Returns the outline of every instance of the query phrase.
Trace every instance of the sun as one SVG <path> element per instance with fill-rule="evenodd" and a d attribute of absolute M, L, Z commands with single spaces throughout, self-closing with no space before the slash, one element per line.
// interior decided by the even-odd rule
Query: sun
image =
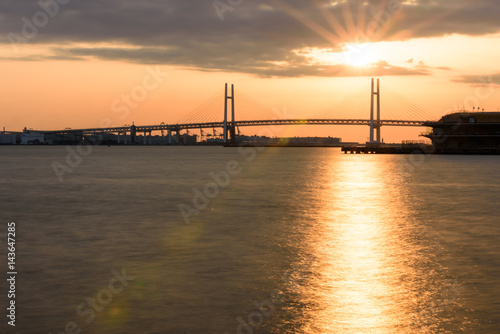
<path fill-rule="evenodd" d="M 307 58 L 312 63 L 330 65 L 338 65 L 340 64 L 353 67 L 365 68 L 372 66 L 380 61 L 382 57 L 380 46 L 375 43 L 344 43 L 340 45 L 340 49 L 314 48 L 306 48 L 293 50 L 294 54 Z"/>
<path fill-rule="evenodd" d="M 343 46 L 344 51 L 341 54 L 343 63 L 350 66 L 361 67 L 367 67 L 379 61 L 379 51 L 375 44 L 373 43 L 355 44 L 357 43 L 345 43 Z"/>

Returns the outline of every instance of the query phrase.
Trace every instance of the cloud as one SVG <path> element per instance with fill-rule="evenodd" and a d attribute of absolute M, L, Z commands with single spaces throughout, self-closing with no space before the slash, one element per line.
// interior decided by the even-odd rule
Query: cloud
<path fill-rule="evenodd" d="M 500 71 L 499 73 L 495 73 L 482 75 L 464 75 L 457 78 L 453 80 L 454 82 L 471 84 L 472 85 L 484 86 L 495 85 L 500 85 Z"/>
<path fill-rule="evenodd" d="M 439 1 L 421 0 L 408 1 L 401 5 L 397 0 L 384 0 L 318 1 L 319 7 L 314 1 L 288 0 L 225 2 L 231 9 L 222 13 L 217 11 L 212 0 L 98 0 L 73 0 L 64 5 L 53 6 L 57 0 L 41 0 L 52 5 L 46 24 L 37 26 L 44 13 L 38 2 L 29 0 L 4 0 L 0 10 L 0 43 L 9 44 L 13 36 L 20 36 L 29 44 L 55 45 L 51 55 L 36 55 L 45 59 L 79 59 L 91 57 L 129 62 L 167 64 L 210 71 L 230 71 L 255 74 L 260 76 L 351 75 L 357 71 L 348 71 L 348 66 L 337 64 L 327 66 L 312 64 L 303 56 L 295 54 L 291 50 L 310 48 L 326 48 L 340 51 L 343 43 L 369 39 L 375 41 L 403 40 L 418 37 L 431 37 L 455 33 L 478 35 L 499 32 L 500 7 L 495 0 L 479 0 L 472 3 L 468 0 L 443 0 Z M 392 67 L 388 69 L 375 67 L 378 71 L 400 75 L 426 74 L 425 70 Z M 28 24 L 34 25 L 36 30 L 32 37 L 27 38 L 22 32 Z M 104 43 L 108 47 L 98 47 Z M 108 45 L 121 45 L 114 48 Z"/>
<path fill-rule="evenodd" d="M 434 67 L 430 66 L 424 63 L 424 61 L 420 60 L 421 61 L 417 61 L 413 58 L 409 58 L 405 63 L 410 64 L 415 64 L 414 67 L 414 69 L 418 69 L 423 71 L 427 71 L 429 73 L 433 70 L 441 70 L 446 71 L 453 70 L 449 67 L 442 66 Z"/>
<path fill-rule="evenodd" d="M 186 68 L 193 68 L 205 71 L 231 71 L 256 75 L 262 77 L 301 77 L 306 76 L 329 77 L 382 76 L 401 75 L 426 75 L 430 74 L 429 68 L 420 68 L 416 66 L 409 68 L 392 65 L 383 60 L 364 67 L 360 67 L 343 64 L 325 64 L 313 62 L 299 53 L 289 52 L 282 61 L 276 62 L 272 58 L 259 60 L 243 58 L 236 64 L 226 64 L 226 59 L 222 58 L 204 62 L 202 67 L 198 66 L 198 61 L 203 61 L 204 57 L 203 53 L 197 58 L 193 55 L 187 55 L 177 49 L 147 47 L 149 48 L 108 48 L 53 48 L 51 54 L 20 57 L 15 59 L 26 61 L 61 60 L 83 60 L 87 59 L 116 60 L 131 63 L 168 65 L 181 65 Z M 0 58 L 1 59 L 11 60 L 14 58 Z"/>

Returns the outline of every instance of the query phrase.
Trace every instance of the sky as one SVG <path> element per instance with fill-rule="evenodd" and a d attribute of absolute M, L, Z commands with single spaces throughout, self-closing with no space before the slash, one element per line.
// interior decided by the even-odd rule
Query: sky
<path fill-rule="evenodd" d="M 500 106 L 500 7 L 497 0 L 376 0 L 215 0 L 3 0 L 0 4 L 0 128 L 17 132 L 26 127 L 40 130 L 95 127 L 103 125 L 121 126 L 125 124 L 147 125 L 176 123 L 195 114 L 223 113 L 223 91 L 225 83 L 235 84 L 236 118 L 260 118 L 265 114 L 248 108 L 248 97 L 282 118 L 345 118 L 362 112 L 369 118 L 370 78 L 381 78 L 382 119 L 404 115 L 419 120 L 439 117 L 455 110 L 473 110 L 498 111 Z M 298 126 L 280 129 L 276 136 L 336 136 L 348 141 L 365 141 L 369 129 L 364 126 Z M 382 127 L 382 136 L 386 142 L 417 138 L 424 128 Z M 245 134 L 259 133 L 256 128 L 243 128 Z M 412 116 L 411 110 L 421 111 Z M 361 97 L 364 103 L 355 103 Z M 208 101 L 216 106 L 207 106 Z"/>

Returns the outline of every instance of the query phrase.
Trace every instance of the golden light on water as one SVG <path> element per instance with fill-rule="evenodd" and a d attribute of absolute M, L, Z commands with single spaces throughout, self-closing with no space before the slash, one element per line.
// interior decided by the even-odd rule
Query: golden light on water
<path fill-rule="evenodd" d="M 418 305 L 425 303 L 425 297 L 417 297 L 415 278 L 428 275 L 420 269 L 415 267 L 412 259 L 418 258 L 419 249 L 408 242 L 408 228 L 411 223 L 404 220 L 407 214 L 400 190 L 395 186 L 400 181 L 389 160 L 377 159 L 368 156 L 355 160 L 347 156 L 331 165 L 330 171 L 325 175 L 329 180 L 326 188 L 330 196 L 322 201 L 322 209 L 317 214 L 317 225 L 311 230 L 310 251 L 317 258 L 318 274 L 309 282 L 311 288 L 302 290 L 303 299 L 314 306 L 307 315 L 308 321 L 306 333 L 392 333 L 401 331 L 401 327 L 410 324 L 409 318 L 419 318 Z"/>
<path fill-rule="evenodd" d="M 384 318 L 383 306 L 376 300 L 387 293 L 387 282 L 381 279 L 385 257 L 383 245 L 385 234 L 383 217 L 379 215 L 380 211 L 377 206 L 385 207 L 380 176 L 380 170 L 367 169 L 367 162 L 354 164 L 350 161 L 344 161 L 342 165 L 337 166 L 337 174 L 331 185 L 332 189 L 337 189 L 337 195 L 332 198 L 337 203 L 335 211 L 326 205 L 324 213 L 328 220 L 327 225 L 336 244 L 343 245 L 337 249 L 331 249 L 328 255 L 330 266 L 325 268 L 327 277 L 335 282 L 337 299 L 334 304 L 341 307 L 333 311 L 331 317 L 334 321 L 330 327 L 348 329 L 356 328 L 360 330 L 378 328 L 388 320 Z"/>

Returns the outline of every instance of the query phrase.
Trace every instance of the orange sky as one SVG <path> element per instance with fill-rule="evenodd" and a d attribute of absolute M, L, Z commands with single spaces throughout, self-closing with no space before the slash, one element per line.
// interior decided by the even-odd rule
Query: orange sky
<path fill-rule="evenodd" d="M 471 36 L 464 34 L 451 34 L 443 36 L 412 38 L 409 30 L 410 37 L 355 44 L 341 43 L 334 49 L 304 47 L 293 50 L 316 67 L 339 65 L 345 66 L 350 73 L 340 72 L 332 76 L 304 74 L 287 76 L 254 74 L 246 70 L 232 70 L 228 68 L 211 69 L 183 64 L 155 64 L 148 61 L 129 61 L 125 59 L 105 59 L 95 56 L 86 56 L 72 60 L 46 56 L 53 54 L 54 47 L 61 47 L 57 42 L 19 45 L 17 54 L 7 45 L 0 51 L 2 75 L 0 83 L 0 127 L 15 131 L 25 128 L 48 129 L 97 127 L 102 119 L 109 118 L 116 127 L 125 124 L 147 125 L 175 123 L 209 98 L 222 91 L 225 81 L 236 85 L 236 118 L 241 119 L 238 115 L 238 92 L 242 92 L 267 107 L 283 110 L 295 118 L 312 117 L 363 87 L 367 86 L 365 98 L 368 102 L 370 92 L 368 86 L 372 74 L 381 73 L 381 95 L 384 99 L 384 88 L 397 92 L 437 118 L 457 108 L 469 108 L 476 104 L 488 111 L 496 111 L 500 106 L 500 65 L 497 60 L 500 55 L 500 33 Z M 368 127 L 336 126 L 304 126 L 283 129 L 282 134 L 293 136 L 338 136 L 347 141 L 365 141 L 368 135 Z M 116 111 L 123 94 L 128 95 L 138 86 L 143 86 L 146 75 L 155 67 L 168 74 L 157 86 L 152 80 L 146 97 L 129 108 L 127 113 Z M 424 128 L 396 128 L 384 127 L 381 134 L 386 142 L 398 142 L 404 139 L 418 139 L 418 135 Z M 241 128 L 244 134 L 258 133 L 258 128 Z M 87 49 L 102 47 L 102 42 L 84 44 Z M 109 43 L 105 46 L 119 50 L 123 45 Z M 396 71 L 421 71 L 426 73 L 401 74 Z M 81 47 L 82 44 L 74 43 L 64 47 Z M 293 66 L 289 63 L 275 62 L 280 66 Z M 222 118 L 223 103 L 220 99 L 220 114 Z M 395 72 L 384 73 L 384 67 Z M 297 24 L 308 24 L 298 20 Z M 314 33 L 322 33 L 309 28 Z M 366 109 L 366 119 L 370 115 Z"/>

